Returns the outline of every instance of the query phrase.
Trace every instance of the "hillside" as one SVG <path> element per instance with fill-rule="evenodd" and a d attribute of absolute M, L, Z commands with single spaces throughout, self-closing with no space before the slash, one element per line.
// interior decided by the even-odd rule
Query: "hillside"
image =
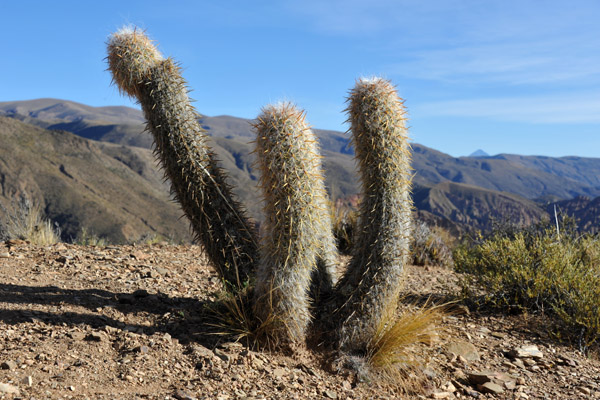
<path fill-rule="evenodd" d="M 475 228 L 488 229 L 491 218 L 509 219 L 522 223 L 536 220 L 547 214 L 544 209 L 548 203 L 584 196 L 591 198 L 600 197 L 600 159 L 573 157 L 556 158 L 537 156 L 500 155 L 456 158 L 419 144 L 413 144 L 413 159 L 416 206 L 428 220 L 451 225 L 462 225 L 461 230 Z M 152 142 L 151 136 L 145 132 L 142 111 L 126 107 L 92 107 L 72 102 L 53 99 L 39 99 L 30 101 L 0 103 L 0 114 L 44 128 L 66 130 L 85 138 L 92 139 L 103 153 L 127 166 L 160 191 L 165 191 L 167 187 L 162 181 L 162 176 L 149 152 Z M 254 218 L 261 219 L 260 195 L 256 185 L 257 177 L 253 170 L 254 161 L 252 141 L 254 137 L 250 120 L 228 116 L 205 117 L 199 121 L 213 139 L 213 147 L 224 169 L 228 171 L 234 190 Z M 315 129 L 322 147 L 327 186 L 333 199 L 353 197 L 360 190 L 348 134 Z M 542 207 L 537 206 L 530 200 L 537 200 Z"/>
<path fill-rule="evenodd" d="M 47 217 L 61 226 L 64 241 L 77 238 L 83 228 L 114 243 L 127 242 L 140 239 L 143 235 L 158 235 L 178 241 L 186 241 L 190 239 L 187 226 L 178 219 L 182 214 L 177 205 L 170 201 L 167 187 L 156 170 L 148 167 L 154 158 L 149 150 L 138 148 L 126 148 L 112 144 L 92 142 L 68 132 L 46 130 L 10 118 L 0 117 L 0 201 L 8 209 L 23 193 L 40 202 Z"/>
<path fill-rule="evenodd" d="M 443 216 L 458 225 L 472 229 L 485 230 L 490 228 L 494 222 L 500 222 L 508 220 L 515 224 L 526 226 L 539 221 L 548 215 L 537 204 L 531 201 L 509 193 L 498 192 L 460 183 L 448 182 L 443 182 L 431 187 L 415 188 L 413 196 L 415 207 L 419 210 L 425 211 L 437 216 Z"/>

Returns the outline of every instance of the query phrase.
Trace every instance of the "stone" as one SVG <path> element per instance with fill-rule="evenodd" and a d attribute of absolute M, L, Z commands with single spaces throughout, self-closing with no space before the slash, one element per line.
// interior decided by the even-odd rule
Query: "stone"
<path fill-rule="evenodd" d="M 197 400 L 197 398 L 193 396 L 193 394 L 186 390 L 182 389 L 179 389 L 174 392 L 173 397 L 178 400 Z"/>
<path fill-rule="evenodd" d="M 215 355 L 225 362 L 229 362 L 230 358 L 230 356 L 221 350 L 217 348 L 216 347 L 213 351 Z"/>
<path fill-rule="evenodd" d="M 4 252 L 0 253 L 0 258 L 10 258 L 11 256 L 9 252 Z"/>
<path fill-rule="evenodd" d="M 11 360 L 10 360 L 8 361 L 3 362 L 0 364 L 0 368 L 6 370 L 13 370 L 17 368 L 17 363 Z"/>
<path fill-rule="evenodd" d="M 478 390 L 483 393 L 495 394 L 499 394 L 504 392 L 504 389 L 499 385 L 495 383 L 491 382 L 487 382 L 485 383 L 477 386 Z"/>
<path fill-rule="evenodd" d="M 589 396 L 591 393 L 591 389 L 581 386 L 583 387 L 578 387 L 577 390 L 582 393 Z"/>
<path fill-rule="evenodd" d="M 338 397 L 336 392 L 332 390 L 325 390 L 323 393 L 325 397 L 329 398 L 330 399 L 337 399 Z"/>
<path fill-rule="evenodd" d="M 19 389 L 16 387 L 12 385 L 3 383 L 0 383 L 0 393 L 11 394 L 19 394 Z"/>
<path fill-rule="evenodd" d="M 448 392 L 434 392 L 433 394 L 432 392 L 431 398 L 436 399 L 446 399 L 451 397 L 452 395 L 452 393 Z"/>
<path fill-rule="evenodd" d="M 283 368 L 275 368 L 272 373 L 275 378 L 281 378 L 289 373 Z"/>
<path fill-rule="evenodd" d="M 476 348 L 473 344 L 467 342 L 461 341 L 451 343 L 446 346 L 446 351 L 447 355 L 457 357 L 462 357 L 468 361 L 480 361 L 480 356 Z"/>
<path fill-rule="evenodd" d="M 33 380 L 31 376 L 26 376 L 20 381 L 25 385 L 31 387 L 33 383 Z"/>
<path fill-rule="evenodd" d="M 532 358 L 539 359 L 543 358 L 543 355 L 536 345 L 526 345 L 514 349 L 509 352 L 509 356 L 513 358 Z"/>
<path fill-rule="evenodd" d="M 105 336 L 102 333 L 98 332 L 92 332 L 85 337 L 85 340 L 90 341 L 99 342 L 103 340 Z"/>

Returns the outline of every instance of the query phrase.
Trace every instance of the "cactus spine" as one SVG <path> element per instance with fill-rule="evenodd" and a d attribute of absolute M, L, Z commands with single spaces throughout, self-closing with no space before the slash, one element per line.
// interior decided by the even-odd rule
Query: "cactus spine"
<path fill-rule="evenodd" d="M 359 224 L 351 260 L 347 271 L 338 284 L 338 298 L 343 304 L 337 312 L 340 323 L 339 343 L 342 350 L 351 353 L 365 353 L 378 328 L 385 324 L 384 318 L 390 314 L 390 307 L 396 307 L 400 289 L 403 268 L 407 260 L 411 222 L 412 201 L 410 195 L 412 172 L 410 165 L 411 153 L 405 122 L 405 110 L 402 102 L 391 82 L 378 78 L 359 80 L 350 93 L 348 111 L 356 154 L 359 164 L 364 196 L 360 211 Z"/>
<path fill-rule="evenodd" d="M 149 131 L 153 134 L 155 146 L 166 175 L 170 179 L 173 192 L 190 221 L 197 237 L 203 245 L 211 261 L 223 279 L 235 288 L 239 288 L 249 277 L 257 260 L 258 246 L 254 231 L 239 203 L 234 200 L 224 174 L 219 168 L 207 142 L 207 138 L 198 122 L 199 115 L 190 102 L 185 80 L 181 76 L 179 68 L 172 60 L 163 57 L 146 35 L 133 29 L 124 28 L 111 36 L 108 43 L 108 64 L 114 80 L 121 91 L 139 100 L 146 118 Z"/>
<path fill-rule="evenodd" d="M 304 113 L 289 103 L 264 107 L 255 126 L 257 134 L 256 146 L 257 164 L 262 173 L 260 182 L 265 198 L 265 235 L 261 243 L 261 256 L 257 274 L 255 293 L 255 313 L 263 321 L 275 321 L 269 334 L 284 342 L 297 343 L 304 339 L 306 330 L 311 318 L 309 307 L 309 292 L 312 272 L 317 269 L 317 256 L 330 255 L 329 240 L 333 241 L 330 216 L 326 204 L 326 195 L 317 140 L 305 121 Z M 325 269 L 321 274 L 325 281 L 331 282 L 330 272 Z"/>

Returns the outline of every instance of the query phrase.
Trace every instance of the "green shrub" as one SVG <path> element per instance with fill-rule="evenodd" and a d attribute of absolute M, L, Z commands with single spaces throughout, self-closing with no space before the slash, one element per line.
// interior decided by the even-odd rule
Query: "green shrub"
<path fill-rule="evenodd" d="M 474 299 L 474 287 L 484 290 L 483 304 L 513 310 L 545 312 L 556 317 L 566 329 L 572 339 L 577 340 L 580 349 L 585 351 L 600 338 L 600 314 L 598 310 L 600 303 L 600 237 L 590 235 L 578 236 L 572 224 L 564 224 L 559 236 L 551 223 L 526 229 L 497 229 L 489 236 L 484 238 L 480 236 L 469 243 L 459 246 L 454 253 L 455 269 L 469 274 L 463 284 L 464 294 Z"/>

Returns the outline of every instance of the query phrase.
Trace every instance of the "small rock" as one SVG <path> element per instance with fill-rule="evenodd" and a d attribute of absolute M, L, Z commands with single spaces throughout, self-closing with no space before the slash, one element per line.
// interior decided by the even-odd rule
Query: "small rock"
<path fill-rule="evenodd" d="M 342 388 L 347 391 L 348 391 L 352 390 L 352 386 L 351 383 L 346 380 L 345 379 L 342 383 Z"/>
<path fill-rule="evenodd" d="M 532 358 L 539 359 L 543 358 L 543 355 L 536 345 L 525 345 L 527 346 L 522 346 L 514 349 L 509 352 L 509 356 L 513 358 Z"/>
<path fill-rule="evenodd" d="M 499 394 L 504 392 L 504 389 L 499 385 L 495 383 L 491 382 L 487 382 L 485 383 L 477 386 L 478 390 L 482 392 L 482 393 Z"/>
<path fill-rule="evenodd" d="M 459 357 L 463 357 L 467 361 L 480 361 L 480 356 L 476 348 L 473 344 L 466 342 L 460 342 L 454 342 L 449 344 L 446 348 L 446 353 L 451 356 Z"/>
<path fill-rule="evenodd" d="M 192 395 L 189 391 L 182 389 L 177 389 L 173 395 L 175 399 L 180 400 L 196 400 L 198 399 Z"/>
<path fill-rule="evenodd" d="M 142 354 L 147 354 L 149 351 L 149 347 L 145 345 L 141 345 L 134 348 L 133 351 Z"/>
<path fill-rule="evenodd" d="M 215 355 L 225 362 L 229 362 L 230 358 L 230 356 L 221 350 L 217 348 L 216 347 L 213 351 Z"/>
<path fill-rule="evenodd" d="M 30 387 L 32 386 L 33 382 L 33 380 L 31 376 L 26 376 L 26 377 L 22 379 L 21 383 L 22 383 Z"/>
<path fill-rule="evenodd" d="M 516 381 L 517 385 L 521 385 L 522 386 L 526 385 L 526 382 L 524 378 L 522 377 L 518 377 Z"/>
<path fill-rule="evenodd" d="M 504 382 L 504 387 L 508 390 L 512 390 L 516 389 L 516 382 L 514 381 L 506 381 L 508 382 Z"/>
<path fill-rule="evenodd" d="M 287 372 L 284 368 L 275 368 L 272 373 L 275 378 L 281 378 L 289 373 Z"/>
<path fill-rule="evenodd" d="M 581 386 L 583 387 L 578 387 L 577 390 L 582 393 L 586 395 L 590 395 L 591 393 L 591 389 Z"/>
<path fill-rule="evenodd" d="M 446 399 L 451 397 L 452 395 L 452 393 L 448 392 L 435 392 L 431 394 L 431 398 L 434 399 Z"/>
<path fill-rule="evenodd" d="M 75 387 L 73 386 L 68 386 L 68 389 L 71 391 L 75 391 Z"/>
<path fill-rule="evenodd" d="M 325 390 L 323 393 L 325 397 L 329 398 L 330 399 L 337 399 L 338 397 L 336 392 L 332 390 Z"/>
<path fill-rule="evenodd" d="M 506 333 L 502 332 L 492 332 L 491 335 L 492 336 L 499 339 L 503 339 L 507 337 Z"/>
<path fill-rule="evenodd" d="M 9 258 L 11 257 L 10 253 L 6 252 L 2 252 L 1 254 L 0 252 L 0 258 Z"/>
<path fill-rule="evenodd" d="M 73 332 L 68 332 L 66 336 L 74 340 L 83 340 L 86 336 L 83 332 L 77 331 Z"/>
<path fill-rule="evenodd" d="M 0 364 L 0 368 L 6 370 L 12 370 L 17 368 L 17 363 L 11 360 L 9 361 L 7 361 Z"/>
<path fill-rule="evenodd" d="M 103 340 L 105 336 L 100 332 L 92 332 L 85 337 L 85 340 L 90 341 L 99 342 Z"/>
<path fill-rule="evenodd" d="M 528 358 L 524 359 L 523 358 L 523 362 L 527 367 L 531 367 L 535 365 L 536 365 L 536 361 L 532 359 Z"/>
<path fill-rule="evenodd" d="M 19 389 L 16 387 L 12 385 L 8 384 L 0 383 L 0 393 L 13 394 L 19 394 Z"/>

